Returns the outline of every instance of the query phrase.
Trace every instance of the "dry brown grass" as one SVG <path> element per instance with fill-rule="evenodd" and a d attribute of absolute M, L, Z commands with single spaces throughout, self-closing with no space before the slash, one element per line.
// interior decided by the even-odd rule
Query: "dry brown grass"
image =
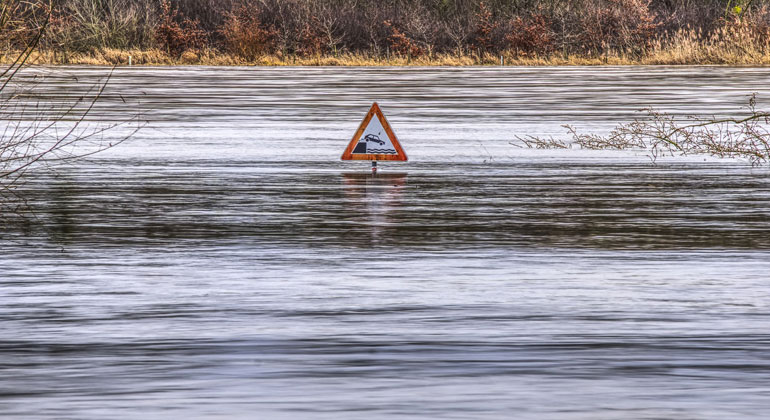
<path fill-rule="evenodd" d="M 35 64 L 57 65 L 62 64 L 95 65 L 127 65 L 131 56 L 132 65 L 154 65 L 271 66 L 498 66 L 502 55 L 505 66 L 590 66 L 613 65 L 746 65 L 763 66 L 770 65 L 770 37 L 758 37 L 756 32 L 739 26 L 725 27 L 706 37 L 692 29 L 681 30 L 666 39 L 657 39 L 645 55 L 638 56 L 616 53 L 597 56 L 563 55 L 555 53 L 547 55 L 521 55 L 512 50 L 500 54 L 465 55 L 447 54 L 427 54 L 416 57 L 405 55 L 393 55 L 385 57 L 362 53 L 315 55 L 310 56 L 284 55 L 280 53 L 260 55 L 248 60 L 241 55 L 225 53 L 215 50 L 187 50 L 178 55 L 171 55 L 159 49 L 141 50 L 121 50 L 105 48 L 88 53 L 68 53 L 52 50 L 36 51 L 29 61 Z M 19 52 L 10 51 L 0 54 L 0 63 L 8 64 Z"/>
<path fill-rule="evenodd" d="M 724 26 L 710 36 L 704 38 L 696 30 L 680 30 L 665 43 L 658 41 L 649 54 L 640 60 L 640 64 L 666 65 L 707 64 L 738 65 L 770 65 L 770 39 L 757 37 L 754 33 L 738 28 L 734 31 Z"/>

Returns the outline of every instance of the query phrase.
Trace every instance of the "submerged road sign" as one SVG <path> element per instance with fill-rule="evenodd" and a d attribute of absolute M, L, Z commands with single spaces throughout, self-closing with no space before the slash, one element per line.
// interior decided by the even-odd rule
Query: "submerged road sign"
<path fill-rule="evenodd" d="M 408 161 L 407 157 L 390 126 L 377 103 L 375 101 L 363 120 L 340 159 L 345 160 L 399 161 Z"/>

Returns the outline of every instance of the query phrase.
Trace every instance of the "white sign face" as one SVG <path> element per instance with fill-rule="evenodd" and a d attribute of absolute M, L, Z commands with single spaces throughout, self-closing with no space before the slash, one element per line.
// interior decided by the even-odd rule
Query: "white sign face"
<path fill-rule="evenodd" d="M 377 115 L 375 115 L 370 121 L 354 149 L 351 154 L 398 154 Z"/>

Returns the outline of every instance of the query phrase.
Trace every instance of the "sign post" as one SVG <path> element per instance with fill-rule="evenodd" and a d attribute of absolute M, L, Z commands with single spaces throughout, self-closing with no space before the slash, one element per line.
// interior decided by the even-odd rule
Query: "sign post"
<path fill-rule="evenodd" d="M 407 156 L 397 139 L 387 120 L 376 102 L 371 107 L 342 155 L 341 160 L 372 160 L 372 173 L 376 175 L 377 167 L 377 161 L 381 160 L 390 161 L 408 161 Z"/>

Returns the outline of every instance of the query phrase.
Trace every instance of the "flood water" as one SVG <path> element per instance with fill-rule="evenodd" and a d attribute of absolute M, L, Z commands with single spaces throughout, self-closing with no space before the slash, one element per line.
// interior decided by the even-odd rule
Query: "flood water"
<path fill-rule="evenodd" d="M 654 166 L 644 152 L 526 150 L 511 144 L 516 135 L 564 135 L 563 123 L 585 132 L 605 132 L 649 105 L 677 114 L 737 114 L 753 91 L 770 103 L 770 72 L 766 69 L 707 67 L 389 69 L 385 68 L 183 68 L 117 68 L 101 103 L 88 118 L 94 124 L 123 120 L 139 113 L 146 125 L 128 141 L 88 160 L 30 176 L 17 192 L 26 202 L 20 215 L 8 215 L 0 235 L 0 418 L 283 419 L 706 419 L 765 418 L 770 408 L 770 170 L 742 162 L 698 156 L 659 159 Z M 371 103 L 378 101 L 410 158 L 408 163 L 381 163 L 379 177 L 370 176 L 369 162 L 342 162 L 338 159 Z M 81 88 L 109 72 L 103 68 L 48 69 L 42 100 L 55 101 L 81 95 Z M 131 127 L 117 127 L 104 135 L 117 141 Z"/>

